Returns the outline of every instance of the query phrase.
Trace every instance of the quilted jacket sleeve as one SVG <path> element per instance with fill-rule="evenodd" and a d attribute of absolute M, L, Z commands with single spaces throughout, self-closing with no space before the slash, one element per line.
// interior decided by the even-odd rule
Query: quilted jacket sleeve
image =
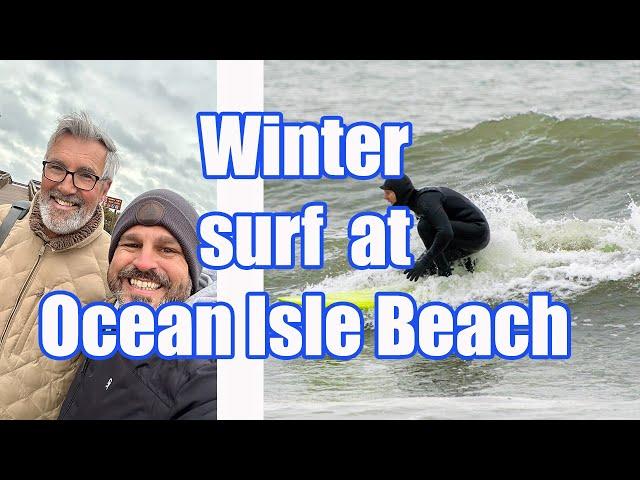
<path fill-rule="evenodd" d="M 11 207 L 11 204 L 2 204 L 4 205 L 0 205 L 0 223 L 3 221 L 9 211 Z"/>

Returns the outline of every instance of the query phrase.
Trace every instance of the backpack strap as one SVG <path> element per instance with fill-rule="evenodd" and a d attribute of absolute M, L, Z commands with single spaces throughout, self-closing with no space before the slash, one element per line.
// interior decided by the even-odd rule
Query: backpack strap
<path fill-rule="evenodd" d="M 0 246 L 2 245 L 9 234 L 11 229 L 17 220 L 24 218 L 28 212 L 30 208 L 30 202 L 25 200 L 20 200 L 13 203 L 11 208 L 7 215 L 0 226 Z"/>

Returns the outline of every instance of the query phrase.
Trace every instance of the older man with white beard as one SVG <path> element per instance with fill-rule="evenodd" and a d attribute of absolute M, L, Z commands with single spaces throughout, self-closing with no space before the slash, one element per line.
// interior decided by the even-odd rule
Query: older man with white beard
<path fill-rule="evenodd" d="M 110 236 L 104 229 L 104 216 L 100 203 L 107 193 L 119 165 L 115 143 L 84 113 L 74 113 L 61 118 L 48 144 L 43 165 L 41 190 L 33 199 L 28 215 L 16 222 L 0 247 L 0 375 L 0 419 L 56 419 L 77 367 L 79 357 L 63 361 L 52 360 L 43 355 L 39 346 L 37 322 L 39 302 L 43 295 L 52 290 L 67 290 L 73 292 L 83 304 L 103 300 L 110 296 L 107 277 Z M 10 213 L 10 204 L 0 207 L 0 222 Z"/>

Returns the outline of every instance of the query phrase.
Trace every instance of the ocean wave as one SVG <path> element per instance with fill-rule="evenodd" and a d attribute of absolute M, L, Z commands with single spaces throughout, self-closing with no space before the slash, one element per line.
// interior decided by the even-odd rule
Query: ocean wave
<path fill-rule="evenodd" d="M 510 127 L 525 131 L 533 128 L 550 127 L 556 125 L 570 128 L 583 129 L 585 125 L 605 128 L 621 124 L 637 128 L 640 123 L 640 117 L 634 116 L 619 117 L 615 115 L 607 116 L 550 114 L 536 109 L 532 109 L 523 113 L 499 115 L 461 128 L 451 129 L 414 130 L 417 139 L 435 134 L 455 134 L 467 132 L 490 131 L 492 129 L 499 130 L 505 127 Z"/>
<path fill-rule="evenodd" d="M 420 303 L 437 300 L 456 305 L 469 301 L 482 301 L 492 304 L 510 300 L 526 301 L 529 291 L 549 291 L 556 299 L 567 301 L 600 284 L 628 279 L 640 274 L 640 208 L 632 198 L 627 208 L 628 216 L 620 220 L 594 219 L 583 220 L 573 217 L 544 220 L 537 217 L 528 208 L 527 200 L 510 191 L 501 193 L 493 187 L 469 196 L 484 211 L 491 227 L 491 241 L 488 247 L 474 256 L 477 260 L 476 271 L 471 275 L 460 265 L 455 265 L 452 277 L 429 277 L 416 283 L 409 282 L 400 270 L 390 269 L 381 271 L 361 270 L 350 270 L 305 287 L 304 291 L 336 292 L 371 288 L 381 290 L 410 292 Z M 411 239 L 412 252 L 418 252 L 425 249 L 414 228 Z"/>

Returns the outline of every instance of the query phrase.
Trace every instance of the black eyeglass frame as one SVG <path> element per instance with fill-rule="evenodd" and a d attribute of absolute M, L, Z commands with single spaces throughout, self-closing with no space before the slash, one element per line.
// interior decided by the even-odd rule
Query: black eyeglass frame
<path fill-rule="evenodd" d="M 67 175 L 71 174 L 72 178 L 72 182 L 75 187 L 81 190 L 86 191 L 91 191 L 95 186 L 101 179 L 101 177 L 87 172 L 82 172 L 96 179 L 92 187 L 88 189 L 78 186 L 75 182 L 75 174 L 79 171 L 70 171 L 58 162 L 48 161 L 42 161 L 43 167 L 43 175 L 49 180 L 58 183 L 62 183 L 66 179 Z M 54 164 L 65 170 L 65 176 L 60 180 L 55 180 L 50 178 L 46 176 L 45 171 L 47 164 Z"/>

